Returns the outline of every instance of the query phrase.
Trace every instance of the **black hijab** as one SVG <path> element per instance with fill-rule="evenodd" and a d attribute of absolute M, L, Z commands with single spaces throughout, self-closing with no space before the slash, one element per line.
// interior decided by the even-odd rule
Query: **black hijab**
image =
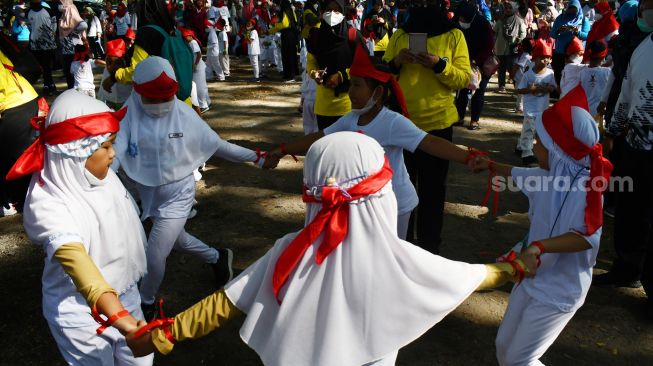
<path fill-rule="evenodd" d="M 441 0 L 434 1 L 430 0 L 426 2 L 427 6 L 418 6 L 414 4 L 409 8 L 409 13 L 408 18 L 402 28 L 407 33 L 426 33 L 430 37 L 437 36 L 445 33 L 455 27 L 448 17 L 447 12 L 444 6 L 444 2 Z"/>
<path fill-rule="evenodd" d="M 488 21 L 478 10 L 476 4 L 472 3 L 461 4 L 456 13 L 456 18 L 463 16 L 467 22 L 472 24 L 469 29 L 461 29 L 465 37 L 465 38 L 471 58 L 486 47 L 487 34 L 490 30 L 490 26 Z"/>
<path fill-rule="evenodd" d="M 175 21 L 168 9 L 165 0 L 139 0 L 136 5 L 136 12 L 138 16 L 139 26 L 142 26 L 151 24 L 159 26 L 169 33 L 175 29 Z"/>

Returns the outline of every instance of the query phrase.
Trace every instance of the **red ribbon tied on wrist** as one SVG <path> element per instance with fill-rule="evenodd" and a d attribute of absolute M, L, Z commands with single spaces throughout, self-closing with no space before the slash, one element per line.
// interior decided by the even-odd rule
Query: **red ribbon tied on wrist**
<path fill-rule="evenodd" d="M 119 129 L 120 125 L 120 121 L 126 115 L 127 108 L 123 108 L 116 112 L 103 112 L 76 117 L 45 127 L 45 116 L 40 113 L 45 109 L 47 114 L 47 105 L 43 99 L 43 103 L 39 99 L 39 116 L 32 118 L 31 123 L 33 127 L 39 131 L 38 137 L 23 153 L 18 159 L 6 176 L 6 180 L 14 180 L 29 174 L 43 170 L 46 149 L 45 144 L 53 145 L 66 143 L 86 137 L 100 135 L 108 133 L 116 133 Z"/>
<path fill-rule="evenodd" d="M 349 202 L 379 192 L 392 178 L 393 172 L 386 156 L 384 164 L 380 171 L 364 179 L 346 191 L 335 184 L 322 187 L 321 201 L 306 193 L 306 186 L 303 195 L 303 201 L 313 203 L 322 202 L 322 208 L 310 224 L 305 227 L 286 248 L 277 259 L 273 276 L 273 291 L 279 304 L 281 304 L 279 293 L 302 258 L 309 247 L 316 241 L 320 234 L 324 232 L 323 240 L 316 252 L 316 264 L 321 265 L 328 255 L 340 245 L 348 233 L 349 211 Z"/>
<path fill-rule="evenodd" d="M 134 338 L 140 338 L 146 333 L 158 328 L 162 329 L 166 338 L 173 344 L 175 344 L 176 340 L 172 334 L 170 328 L 174 323 L 174 318 L 166 317 L 163 310 L 163 301 L 162 297 L 159 301 L 159 318 L 156 318 L 150 322 L 146 325 L 137 330 L 134 334 Z"/>

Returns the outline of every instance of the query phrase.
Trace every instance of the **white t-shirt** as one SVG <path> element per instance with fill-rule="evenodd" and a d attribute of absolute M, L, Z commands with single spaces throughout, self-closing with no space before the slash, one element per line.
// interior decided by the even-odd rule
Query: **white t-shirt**
<path fill-rule="evenodd" d="M 248 51 L 248 55 L 258 55 L 261 53 L 260 48 L 259 39 L 257 31 L 253 29 L 249 33 Z"/>
<path fill-rule="evenodd" d="M 529 69 L 522 78 L 517 89 L 524 89 L 529 87 L 534 84 L 537 86 L 551 85 L 556 86 L 553 70 L 546 68 L 540 74 L 536 74 L 533 69 Z M 524 115 L 534 116 L 544 111 L 549 105 L 549 93 L 542 93 L 538 94 L 523 94 L 523 105 Z"/>
<path fill-rule="evenodd" d="M 220 15 L 218 7 L 212 6 L 208 9 L 207 14 L 207 18 L 210 20 L 216 20 L 219 15 Z"/>
<path fill-rule="evenodd" d="M 120 17 L 116 16 L 114 19 L 114 23 L 116 31 L 116 35 L 119 36 L 124 36 L 126 33 L 130 25 L 130 16 L 128 12 L 124 17 Z"/>
<path fill-rule="evenodd" d="M 580 82 L 584 89 L 588 99 L 589 111 L 592 116 L 595 116 L 597 112 L 597 107 L 601 100 L 602 95 L 607 84 L 611 73 L 611 69 L 607 67 L 587 67 L 580 71 Z"/>
<path fill-rule="evenodd" d="M 74 77 L 74 89 L 86 89 L 88 90 L 95 89 L 93 71 L 92 69 L 95 67 L 95 62 L 93 59 L 89 59 L 87 62 L 74 61 L 71 63 L 70 70 Z"/>
<path fill-rule="evenodd" d="M 198 43 L 194 38 L 189 44 L 190 49 L 191 48 L 193 55 L 193 59 L 195 59 L 195 54 L 197 53 L 201 53 L 201 49 Z"/>
<path fill-rule="evenodd" d="M 210 27 L 208 32 L 207 41 L 207 56 L 218 56 L 220 51 L 219 42 L 217 34 L 216 29 L 212 27 Z"/>
<path fill-rule="evenodd" d="M 97 16 L 93 16 L 91 22 L 90 20 L 89 28 L 87 33 L 89 37 L 97 37 L 99 32 L 101 37 L 102 33 L 102 27 L 100 21 Z"/>
<path fill-rule="evenodd" d="M 227 23 L 228 25 L 228 20 L 230 17 L 230 13 L 227 7 L 225 6 L 218 8 L 218 13 L 221 18 L 224 19 Z"/>
<path fill-rule="evenodd" d="M 375 139 L 384 149 L 394 172 L 392 180 L 393 190 L 396 196 L 398 205 L 398 214 L 402 215 L 411 211 L 418 205 L 418 197 L 415 189 L 410 180 L 403 158 L 403 149 L 414 152 L 425 137 L 427 133 L 418 128 L 414 123 L 402 115 L 384 107 L 371 122 L 363 126 L 358 125 L 358 115 L 350 112 L 339 119 L 332 125 L 323 130 L 325 135 L 342 131 L 358 131 Z"/>
<path fill-rule="evenodd" d="M 568 63 L 565 67 L 562 72 L 560 83 L 561 94 L 560 97 L 562 97 L 568 93 L 572 89 L 578 85 L 580 81 L 580 71 L 587 67 L 587 64 L 582 64 Z"/>

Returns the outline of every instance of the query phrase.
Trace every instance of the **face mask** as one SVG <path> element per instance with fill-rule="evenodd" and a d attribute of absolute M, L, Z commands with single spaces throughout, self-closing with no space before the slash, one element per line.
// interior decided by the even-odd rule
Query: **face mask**
<path fill-rule="evenodd" d="M 466 30 L 470 28 L 471 27 L 471 23 L 467 23 L 461 22 L 459 20 L 459 24 L 462 29 Z"/>
<path fill-rule="evenodd" d="M 344 19 L 344 15 L 340 13 L 331 11 L 328 11 L 323 14 L 323 18 L 330 27 L 336 26 L 337 25 L 341 23 Z"/>
<path fill-rule="evenodd" d="M 313 4 L 313 8 L 316 12 L 318 10 L 319 6 L 317 3 L 315 4 Z"/>
<path fill-rule="evenodd" d="M 84 176 L 89 184 L 93 187 L 96 186 L 100 186 L 105 185 L 106 181 L 106 176 L 103 180 L 98 178 L 92 173 L 86 169 L 84 169 Z"/>
<path fill-rule="evenodd" d="M 369 112 L 376 104 L 376 102 L 374 98 L 374 93 L 367 102 L 365 106 L 363 108 L 359 109 L 351 109 L 351 112 L 359 116 L 363 115 Z"/>
<path fill-rule="evenodd" d="M 62 12 L 64 8 L 63 5 L 58 5 L 58 8 L 59 12 Z"/>
<path fill-rule="evenodd" d="M 649 33 L 653 32 L 653 25 L 649 25 L 647 21 L 642 17 L 637 19 L 637 25 L 640 30 L 645 33 Z"/>
<path fill-rule="evenodd" d="M 580 64 L 582 62 L 583 58 L 583 57 L 579 55 L 576 55 L 570 58 L 571 63 L 576 64 Z"/>
<path fill-rule="evenodd" d="M 142 107 L 145 113 L 149 116 L 156 118 L 166 116 L 172 109 L 174 105 L 175 99 L 167 102 L 155 104 L 146 104 L 141 102 Z"/>

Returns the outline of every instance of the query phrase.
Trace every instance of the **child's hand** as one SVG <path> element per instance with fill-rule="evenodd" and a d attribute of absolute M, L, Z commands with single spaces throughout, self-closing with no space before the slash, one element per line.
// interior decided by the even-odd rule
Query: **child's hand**
<path fill-rule="evenodd" d="M 482 172 L 486 170 L 489 170 L 489 168 L 491 161 L 487 156 L 478 156 L 471 160 L 468 164 L 470 168 L 471 168 L 472 172 L 477 173 Z"/>
<path fill-rule="evenodd" d="M 105 91 L 111 93 L 111 90 L 114 84 L 114 81 L 109 77 L 102 82 L 102 86 Z"/>
<path fill-rule="evenodd" d="M 268 154 L 264 161 L 262 168 L 267 170 L 271 169 L 275 169 L 278 165 L 280 161 L 280 157 L 274 155 Z"/>
<path fill-rule="evenodd" d="M 135 335 L 136 331 L 147 324 L 145 321 L 141 320 L 138 325 L 138 328 L 128 333 L 125 337 L 128 345 L 135 357 L 140 357 L 148 355 L 154 352 L 156 349 L 153 344 L 152 339 L 152 332 L 150 331 L 147 332 L 140 337 L 136 338 Z"/>
<path fill-rule="evenodd" d="M 529 246 L 517 255 L 518 259 L 522 260 L 526 266 L 526 270 L 525 277 L 534 277 L 540 262 L 539 258 L 540 256 L 540 251 L 538 247 L 534 246 Z"/>

